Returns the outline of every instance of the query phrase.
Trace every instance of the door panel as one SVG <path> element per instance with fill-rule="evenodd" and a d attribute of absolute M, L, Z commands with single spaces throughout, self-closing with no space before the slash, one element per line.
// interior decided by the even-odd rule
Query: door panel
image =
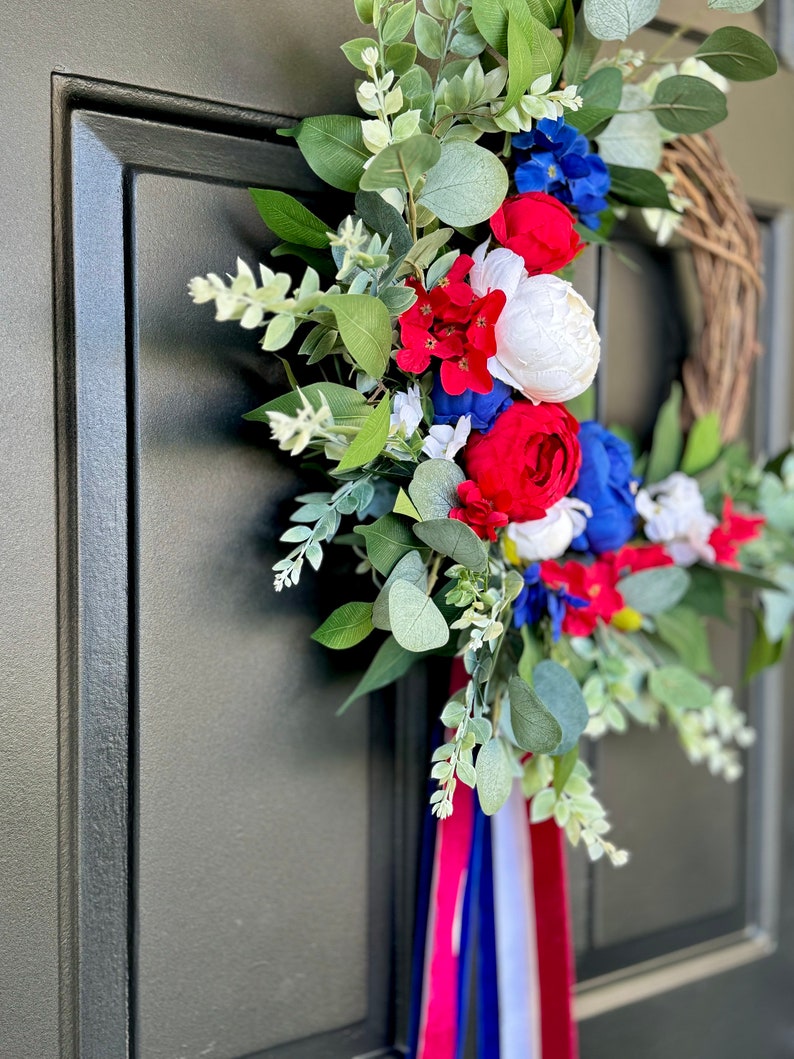
<path fill-rule="evenodd" d="M 244 185 L 289 188 L 317 208 L 317 184 L 292 144 L 271 142 L 273 123 L 260 122 L 258 140 L 227 111 L 204 107 L 200 122 L 186 122 L 175 101 L 160 100 L 155 109 L 132 90 L 121 93 L 60 77 L 56 86 L 64 148 L 64 273 L 72 276 L 73 328 L 66 298 L 61 380 L 65 531 L 61 545 L 69 632 L 63 664 L 79 717 L 70 748 L 76 758 L 76 814 L 69 822 L 81 865 L 76 915 L 81 1056 L 123 1055 L 127 1040 L 142 1059 L 181 1055 L 331 1057 L 390 1052 L 405 990 L 416 848 L 410 822 L 420 819 L 421 765 L 426 759 L 421 681 L 413 687 L 414 710 L 395 733 L 394 710 L 383 696 L 371 705 L 334 717 L 356 676 L 308 639 L 339 573 L 312 579 L 282 599 L 271 592 L 278 532 L 300 487 L 290 463 L 266 445 L 263 428 L 242 429 L 241 414 L 273 395 L 274 360 L 258 357 L 238 327 L 221 328 L 189 303 L 185 285 L 192 274 L 240 256 L 261 259 L 266 234 Z M 407 768 L 395 765 L 395 747 L 408 741 Z M 397 818 L 406 821 L 406 845 L 394 829 Z"/>

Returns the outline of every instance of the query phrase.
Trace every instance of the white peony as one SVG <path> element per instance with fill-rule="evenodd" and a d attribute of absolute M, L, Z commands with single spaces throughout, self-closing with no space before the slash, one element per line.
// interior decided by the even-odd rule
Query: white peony
<path fill-rule="evenodd" d="M 529 562 L 534 562 L 557 558 L 567 550 L 573 539 L 584 531 L 588 517 L 592 514 L 591 508 L 586 504 L 574 498 L 566 497 L 554 504 L 542 518 L 521 523 L 510 523 L 506 530 L 506 535 L 513 543 L 518 557 Z"/>
<path fill-rule="evenodd" d="M 706 511 L 702 495 L 696 480 L 680 472 L 675 472 L 661 481 L 639 490 L 636 500 L 637 511 L 645 521 L 644 533 L 652 541 L 665 544 L 667 551 L 678 565 L 689 566 L 700 560 L 712 562 L 716 556 L 714 550 L 708 542 L 713 529 L 718 525 L 718 520 Z"/>
<path fill-rule="evenodd" d="M 542 402 L 565 402 L 585 391 L 595 377 L 600 355 L 600 339 L 593 322 L 594 312 L 570 284 L 552 275 L 527 276 L 522 258 L 504 247 L 486 254 L 486 243 L 475 250 L 470 281 L 476 295 L 481 296 L 494 289 L 502 289 L 508 298 L 495 327 L 496 354 L 487 363 L 492 375 L 514 387 L 535 404 Z"/>

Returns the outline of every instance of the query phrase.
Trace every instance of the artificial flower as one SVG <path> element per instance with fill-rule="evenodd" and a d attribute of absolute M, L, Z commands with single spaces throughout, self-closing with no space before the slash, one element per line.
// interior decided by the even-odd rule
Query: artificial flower
<path fill-rule="evenodd" d="M 590 510 L 588 505 L 570 497 L 564 497 L 549 509 L 543 518 L 522 522 L 511 523 L 506 529 L 505 552 L 509 560 L 516 562 L 522 560 L 532 562 L 560 557 L 570 546 L 572 541 L 583 532 Z"/>
<path fill-rule="evenodd" d="M 530 192 L 508 198 L 491 218 L 490 225 L 495 238 L 502 246 L 514 251 L 524 260 L 525 268 L 530 276 L 554 272 L 564 267 L 579 253 L 583 246 L 574 227 L 574 218 L 566 206 L 550 195 L 538 192 Z"/>
<path fill-rule="evenodd" d="M 736 569 L 740 568 L 738 554 L 742 545 L 759 537 L 766 520 L 763 515 L 753 515 L 747 516 L 734 512 L 732 497 L 726 496 L 723 503 L 722 522 L 712 531 L 708 542 L 714 553 L 714 562 Z"/>
<path fill-rule="evenodd" d="M 494 491 L 486 498 L 477 483 L 468 479 L 458 486 L 458 494 L 462 503 L 462 507 L 455 507 L 450 510 L 449 517 L 464 522 L 482 539 L 496 540 L 496 529 L 507 524 L 508 516 L 502 508 L 510 502 L 510 494 L 505 491 Z"/>
<path fill-rule="evenodd" d="M 532 563 L 524 573 L 524 585 L 515 601 L 513 614 L 515 626 L 519 628 L 526 624 L 535 624 L 548 614 L 551 620 L 552 640 L 559 641 L 568 607 L 581 608 L 588 606 L 587 601 L 571 594 L 563 587 L 554 588 L 544 584 L 541 579 L 541 566 L 537 563 Z"/>
<path fill-rule="evenodd" d="M 508 384 L 494 378 L 491 392 L 481 394 L 467 389 L 458 395 L 448 394 L 441 384 L 440 379 L 435 377 L 431 394 L 434 411 L 434 424 L 454 424 L 462 416 L 468 416 L 474 429 L 486 431 L 492 426 L 499 414 L 512 404 L 512 391 Z"/>
<path fill-rule="evenodd" d="M 636 500 L 637 511 L 645 521 L 644 532 L 649 540 L 665 544 L 667 550 L 678 565 L 689 566 L 700 560 L 708 562 L 714 562 L 715 549 L 708 541 L 717 524 L 717 519 L 706 511 L 700 488 L 695 480 L 681 472 L 674 472 L 666 478 L 639 491 Z"/>
<path fill-rule="evenodd" d="M 410 439 L 422 421 L 423 415 L 419 385 L 410 385 L 407 391 L 399 391 L 394 394 L 393 409 L 390 418 L 390 425 L 392 429 L 399 430 L 403 428 L 405 438 Z"/>
<path fill-rule="evenodd" d="M 442 360 L 439 376 L 442 387 L 449 394 L 458 395 L 467 390 L 488 394 L 494 385 L 486 363 L 495 350 L 494 326 L 505 304 L 505 294 L 497 289 L 478 297 L 465 279 L 473 263 L 472 257 L 460 254 L 448 274 L 429 292 L 414 278 L 406 281 L 417 293 L 417 301 L 400 316 L 400 334 L 403 347 L 396 355 L 397 364 L 405 372 L 416 374 L 426 371 L 433 356 Z"/>
<path fill-rule="evenodd" d="M 577 476 L 581 460 L 581 453 L 577 437 L 578 423 L 563 405 L 555 404 L 534 404 L 517 400 L 500 415 L 489 433 L 474 432 L 465 448 L 464 459 L 469 477 L 475 481 L 490 499 L 509 493 L 509 502 L 506 506 L 500 501 L 499 508 L 507 513 L 511 521 L 525 522 L 530 519 L 542 518 L 554 504 L 568 494 Z"/>
<path fill-rule="evenodd" d="M 497 249 L 487 254 L 484 244 L 474 252 L 471 282 L 475 292 L 481 295 L 494 290 L 502 290 L 508 300 L 497 320 L 494 331 L 496 352 L 487 364 L 492 376 L 516 388 L 530 401 L 556 403 L 567 401 L 585 391 L 594 378 L 600 358 L 600 338 L 595 327 L 593 310 L 570 284 L 554 276 L 527 276 L 520 257 L 509 249 Z"/>
<path fill-rule="evenodd" d="M 571 495 L 590 505 L 591 513 L 582 532 L 571 542 L 574 549 L 598 554 L 619 548 L 633 536 L 637 519 L 636 504 L 637 480 L 632 474 L 632 452 L 629 445 L 595 421 L 587 421 L 580 424 L 579 440 L 582 451 L 582 465 Z"/>
<path fill-rule="evenodd" d="M 466 445 L 471 429 L 471 418 L 463 415 L 454 426 L 440 424 L 431 426 L 422 447 L 421 451 L 431 459 L 442 459 L 453 460 L 460 450 Z"/>
<path fill-rule="evenodd" d="M 599 215 L 607 206 L 606 196 L 610 187 L 610 176 L 605 162 L 596 154 L 591 152 L 588 139 L 560 117 L 542 119 L 532 130 L 514 136 L 512 142 L 516 156 L 515 182 L 520 192 L 546 192 L 577 211 L 581 223 L 592 229 L 599 228 Z"/>

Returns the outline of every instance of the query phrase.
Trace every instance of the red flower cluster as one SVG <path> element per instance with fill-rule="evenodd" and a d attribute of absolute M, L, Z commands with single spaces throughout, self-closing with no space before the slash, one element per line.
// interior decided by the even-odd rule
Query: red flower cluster
<path fill-rule="evenodd" d="M 441 359 L 440 382 L 446 393 L 457 396 L 469 389 L 477 393 L 489 393 L 494 385 L 487 367 L 487 361 L 496 351 L 494 327 L 507 299 L 503 291 L 495 290 L 478 299 L 465 279 L 473 264 L 473 258 L 460 254 L 450 272 L 429 292 L 414 278 L 405 282 L 416 290 L 418 297 L 414 305 L 400 316 L 400 329 L 403 348 L 396 355 L 397 364 L 404 372 L 418 374 L 428 369 L 432 355 Z"/>
<path fill-rule="evenodd" d="M 540 192 L 528 192 L 508 198 L 492 217 L 490 223 L 493 234 L 499 243 L 524 259 L 526 269 L 530 276 L 554 272 L 562 268 L 576 256 L 583 246 L 574 227 L 575 219 L 566 206 L 553 196 Z"/>
<path fill-rule="evenodd" d="M 551 506 L 570 492 L 577 478 L 581 462 L 581 452 L 577 436 L 580 424 L 563 405 L 550 403 L 535 404 L 517 400 L 498 417 L 493 427 L 486 433 L 472 433 L 465 450 L 465 462 L 468 473 L 488 499 L 512 521 L 520 522 L 543 517 Z"/>
<path fill-rule="evenodd" d="M 574 560 L 561 565 L 550 559 L 540 564 L 541 581 L 553 589 L 564 588 L 569 595 L 587 601 L 588 605 L 582 608 L 568 607 L 562 625 L 563 632 L 573 636 L 586 636 L 592 633 L 599 620 L 609 624 L 614 615 L 625 608 L 625 601 L 616 586 L 621 578 L 644 569 L 673 565 L 673 560 L 661 545 L 626 546 L 616 552 L 602 554 L 589 566 Z"/>
<path fill-rule="evenodd" d="M 722 522 L 712 531 L 708 542 L 715 550 L 715 562 L 735 569 L 739 569 L 738 553 L 742 545 L 759 537 L 765 522 L 764 515 L 744 516 L 734 512 L 732 498 L 726 496 L 723 503 Z"/>
<path fill-rule="evenodd" d="M 465 523 L 482 539 L 486 538 L 493 542 L 496 540 L 496 529 L 507 524 L 508 516 L 501 508 L 510 505 L 510 494 L 504 491 L 499 492 L 497 486 L 490 499 L 483 495 L 481 488 L 474 481 L 466 480 L 458 486 L 458 494 L 464 506 L 450 509 L 449 516 Z"/>

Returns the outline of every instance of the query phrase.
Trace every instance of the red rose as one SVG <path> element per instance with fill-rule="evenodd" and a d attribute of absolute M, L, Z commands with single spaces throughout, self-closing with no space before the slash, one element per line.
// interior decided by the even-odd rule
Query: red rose
<path fill-rule="evenodd" d="M 581 452 L 577 436 L 579 424 L 563 405 L 550 403 L 534 405 L 525 401 L 516 401 L 500 415 L 488 433 L 472 433 L 465 450 L 465 462 L 469 477 L 477 483 L 484 497 L 494 500 L 499 497 L 498 509 L 506 513 L 511 521 L 521 522 L 543 517 L 551 506 L 569 493 L 577 478 L 581 460 Z M 502 494 L 509 494 L 509 503 Z"/>
<path fill-rule="evenodd" d="M 491 218 L 490 223 L 493 234 L 500 244 L 523 258 L 529 276 L 554 272 L 562 268 L 572 260 L 583 246 L 574 227 L 575 219 L 568 209 L 556 198 L 541 192 L 529 192 L 508 198 Z"/>

